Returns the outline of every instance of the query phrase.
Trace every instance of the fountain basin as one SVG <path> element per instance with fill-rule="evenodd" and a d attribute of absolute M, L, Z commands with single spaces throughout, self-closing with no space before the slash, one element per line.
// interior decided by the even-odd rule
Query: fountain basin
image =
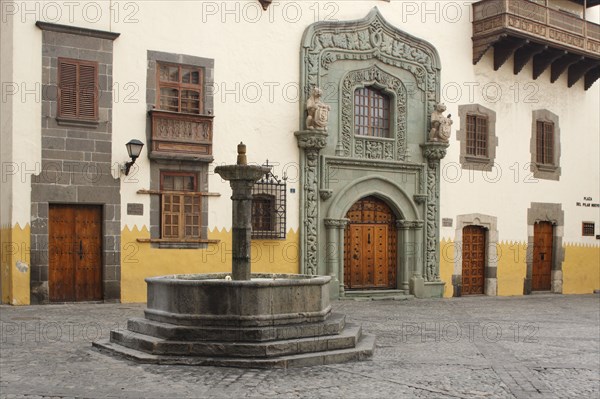
<path fill-rule="evenodd" d="M 292 275 L 282 274 L 252 274 L 251 280 L 225 280 L 227 273 L 214 274 L 175 275 L 147 278 L 147 307 L 145 317 L 151 320 L 179 325 L 196 326 L 229 326 L 246 327 L 321 322 L 325 320 L 331 311 L 329 296 L 329 283 L 332 277 L 326 276 Z"/>

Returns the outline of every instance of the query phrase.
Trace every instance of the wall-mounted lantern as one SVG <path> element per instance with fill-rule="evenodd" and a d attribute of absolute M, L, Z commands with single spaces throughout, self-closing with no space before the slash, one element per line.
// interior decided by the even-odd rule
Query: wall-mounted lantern
<path fill-rule="evenodd" d="M 144 145 L 141 141 L 136 139 L 131 139 L 126 145 L 127 150 L 128 154 L 132 161 L 126 163 L 123 168 L 124 174 L 127 176 L 129 173 L 131 167 L 135 162 L 141 153 L 142 149 Z"/>
<path fill-rule="evenodd" d="M 264 10 L 266 11 L 271 3 L 272 3 L 272 0 L 259 0 Z"/>

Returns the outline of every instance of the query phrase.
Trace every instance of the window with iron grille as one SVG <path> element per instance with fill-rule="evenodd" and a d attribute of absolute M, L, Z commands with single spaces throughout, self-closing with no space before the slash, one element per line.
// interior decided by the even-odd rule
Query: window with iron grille
<path fill-rule="evenodd" d="M 157 96 L 158 94 L 157 108 L 167 111 L 195 114 L 204 114 L 203 91 L 204 72 L 203 68 L 173 64 L 157 63 L 158 85 Z"/>
<path fill-rule="evenodd" d="M 545 165 L 553 165 L 554 161 L 554 124 L 551 122 L 537 121 L 536 128 L 536 157 L 537 163 Z"/>
<path fill-rule="evenodd" d="M 479 157 L 488 157 L 488 138 L 489 134 L 488 129 L 488 118 L 485 116 L 467 114 L 467 128 L 466 132 L 467 138 L 466 151 L 467 149 L 467 155 Z"/>
<path fill-rule="evenodd" d="M 58 111 L 57 116 L 64 118 L 81 119 L 93 121 L 98 119 L 98 62 L 62 58 L 58 58 Z"/>
<path fill-rule="evenodd" d="M 365 87 L 356 89 L 354 98 L 355 116 L 355 134 L 366 136 L 388 138 L 390 137 L 390 98 L 380 91 L 370 87 Z"/>
<path fill-rule="evenodd" d="M 582 235 L 585 236 L 594 236 L 595 230 L 595 223 L 593 222 L 583 222 L 582 225 Z"/>
<path fill-rule="evenodd" d="M 252 231 L 251 237 L 254 239 L 282 239 L 286 237 L 286 178 L 281 179 L 269 172 L 253 185 L 252 216 L 251 215 Z M 269 166 L 268 161 L 265 166 Z"/>
<path fill-rule="evenodd" d="M 196 173 L 161 171 L 161 238 L 166 239 L 180 240 L 193 239 L 199 239 L 201 234 L 201 203 L 202 199 L 201 194 L 197 192 L 198 185 Z"/>

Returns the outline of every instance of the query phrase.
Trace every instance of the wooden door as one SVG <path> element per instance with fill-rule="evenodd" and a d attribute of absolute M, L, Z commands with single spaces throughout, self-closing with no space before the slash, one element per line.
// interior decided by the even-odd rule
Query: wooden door
<path fill-rule="evenodd" d="M 344 272 L 345 288 L 350 289 L 392 289 L 396 287 L 396 242 L 395 217 L 390 208 L 382 201 L 374 197 L 367 197 L 354 205 L 347 214 L 350 222 L 345 232 L 345 251 Z"/>
<path fill-rule="evenodd" d="M 466 226 L 463 230 L 462 265 L 462 288 L 461 295 L 465 295 L 484 294 L 485 267 L 486 259 L 486 242 L 485 235 L 486 231 L 483 227 L 475 226 Z"/>
<path fill-rule="evenodd" d="M 102 211 L 100 206 L 50 205 L 49 210 L 49 300 L 56 302 L 87 301 L 102 300 Z"/>
<path fill-rule="evenodd" d="M 533 257 L 532 280 L 532 291 L 546 291 L 551 290 L 551 274 L 553 258 L 552 259 L 553 241 L 553 225 L 549 222 L 539 222 L 534 225 L 534 240 Z"/>

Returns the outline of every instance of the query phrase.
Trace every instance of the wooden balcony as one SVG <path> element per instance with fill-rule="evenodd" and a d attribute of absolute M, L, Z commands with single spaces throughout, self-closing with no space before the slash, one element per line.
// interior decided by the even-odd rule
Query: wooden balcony
<path fill-rule="evenodd" d="M 586 91 L 600 76 L 600 25 L 587 21 L 575 15 L 554 9 L 530 0 L 484 0 L 473 4 L 473 64 L 477 64 L 486 52 L 493 46 L 494 52 L 494 69 L 497 70 L 514 54 L 514 74 L 518 74 L 527 63 L 533 59 L 533 78 L 537 79 L 547 68 L 551 67 L 551 82 L 554 83 L 564 72 L 568 72 L 568 86 L 571 87 L 583 78 Z"/>
<path fill-rule="evenodd" d="M 158 110 L 150 110 L 152 142 L 149 157 L 155 159 L 187 160 L 209 162 L 213 162 L 212 148 L 213 126 L 213 115 L 205 115 L 185 114 Z"/>

